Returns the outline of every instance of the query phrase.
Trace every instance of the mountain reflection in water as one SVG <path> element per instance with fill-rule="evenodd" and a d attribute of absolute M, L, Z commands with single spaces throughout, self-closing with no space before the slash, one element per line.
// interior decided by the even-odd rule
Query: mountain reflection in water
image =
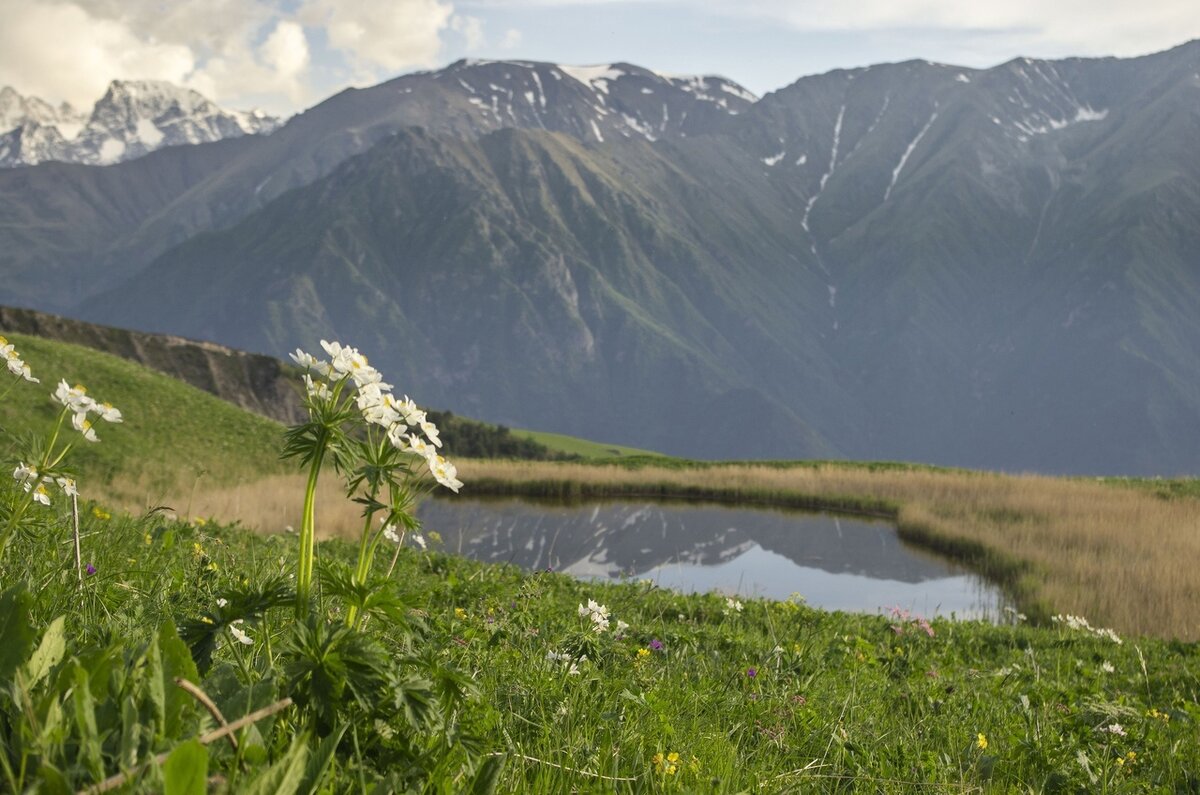
<path fill-rule="evenodd" d="M 481 561 L 513 563 L 526 570 L 552 569 L 585 578 L 617 578 L 650 579 L 662 586 L 684 591 L 711 591 L 784 600 L 797 592 L 810 604 L 822 608 L 869 612 L 896 605 L 927 616 L 955 614 L 960 617 L 996 617 L 1004 600 L 996 588 L 959 566 L 903 544 L 888 523 L 770 508 L 729 507 L 704 503 L 609 501 L 566 505 L 510 499 L 453 499 L 427 499 L 417 513 L 426 528 L 441 533 L 447 550 Z"/>

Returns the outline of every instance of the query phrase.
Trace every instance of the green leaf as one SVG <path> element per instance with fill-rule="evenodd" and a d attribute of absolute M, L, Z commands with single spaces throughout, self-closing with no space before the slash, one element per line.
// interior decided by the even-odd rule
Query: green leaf
<path fill-rule="evenodd" d="M 192 739 L 177 747 L 171 752 L 163 766 L 164 795 L 205 795 L 207 787 L 208 765 L 208 749 L 196 739 Z"/>
<path fill-rule="evenodd" d="M 43 762 L 37 773 L 38 785 L 36 792 L 40 795 L 72 795 L 75 790 L 71 787 L 66 778 L 58 769 L 48 763 Z"/>
<path fill-rule="evenodd" d="M 315 752 L 308 760 L 299 791 L 305 795 L 316 795 L 327 773 L 338 746 L 347 728 L 347 724 L 343 724 L 322 740 Z"/>
<path fill-rule="evenodd" d="M 245 795 L 295 795 L 305 778 L 308 751 L 307 747 L 308 735 L 296 735 L 287 753 L 281 759 L 239 791 Z"/>
<path fill-rule="evenodd" d="M 33 645 L 35 635 L 31 622 L 30 611 L 33 599 L 23 584 L 19 584 L 4 591 L 0 596 L 0 682 L 7 682 L 28 657 Z"/>
<path fill-rule="evenodd" d="M 164 682 L 164 675 L 162 662 L 158 644 L 151 642 L 146 650 L 146 662 L 147 690 L 154 717 L 154 733 L 159 742 L 165 738 L 166 708 L 166 697 L 167 687 Z"/>
<path fill-rule="evenodd" d="M 173 623 L 168 621 L 159 627 L 157 642 L 161 664 L 162 681 L 165 689 L 164 732 L 167 737 L 175 737 L 180 735 L 183 712 L 194 703 L 191 697 L 174 683 L 176 677 L 194 683 L 199 683 L 199 674 L 187 646 L 180 638 Z"/>
<path fill-rule="evenodd" d="M 66 646 L 64 631 L 65 616 L 60 616 L 49 624 L 37 649 L 30 658 L 25 669 L 28 686 L 32 687 L 48 674 L 61 660 L 65 652 Z"/>
<path fill-rule="evenodd" d="M 94 780 L 102 780 L 104 771 L 100 739 L 95 716 L 95 702 L 91 691 L 89 673 L 77 662 L 74 669 L 74 681 L 73 698 L 75 710 L 75 721 L 78 732 L 80 748 L 88 770 Z"/>
<path fill-rule="evenodd" d="M 479 768 L 471 784 L 470 791 L 473 795 L 494 795 L 506 758 L 504 754 L 488 757 Z"/>

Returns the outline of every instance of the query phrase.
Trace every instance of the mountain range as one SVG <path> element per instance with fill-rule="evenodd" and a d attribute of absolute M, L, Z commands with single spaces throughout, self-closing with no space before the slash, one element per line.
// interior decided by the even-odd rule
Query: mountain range
<path fill-rule="evenodd" d="M 468 62 L 339 93 L 267 134 L 169 148 L 105 168 L 54 162 L 0 172 L 0 300 L 140 329 L 180 334 L 276 355 L 330 336 L 358 345 L 397 383 L 423 401 L 477 417 L 705 458 L 842 456 L 1073 473 L 1176 474 L 1200 466 L 1200 41 L 1135 59 L 1015 60 L 984 71 L 913 60 L 807 77 L 760 99 L 722 77 L 668 77 L 627 63 L 583 68 L 531 62 Z"/>
<path fill-rule="evenodd" d="M 136 158 L 162 147 L 206 143 L 243 135 L 269 133 L 280 125 L 280 120 L 257 111 L 240 112 L 224 110 L 197 92 L 162 81 L 140 81 L 114 80 L 88 115 L 65 102 L 55 106 L 37 97 L 23 96 L 10 86 L 0 87 L 0 169 L 54 161 L 106 165 Z"/>

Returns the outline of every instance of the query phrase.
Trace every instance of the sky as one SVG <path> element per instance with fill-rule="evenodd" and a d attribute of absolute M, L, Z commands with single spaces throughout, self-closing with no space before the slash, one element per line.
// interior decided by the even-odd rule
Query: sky
<path fill-rule="evenodd" d="M 0 0 L 0 82 L 26 94 L 88 110 L 113 79 L 160 79 L 192 87 L 229 109 L 259 108 L 281 116 L 297 112 L 346 87 L 371 85 L 406 72 L 440 67 L 462 57 L 553 61 L 568 64 L 629 62 L 670 74 L 720 74 L 761 95 L 804 76 L 844 68 L 916 58 L 973 67 L 989 67 L 1016 57 L 1131 56 L 1160 51 L 1200 36 L 1198 0 L 743 0 Z"/>

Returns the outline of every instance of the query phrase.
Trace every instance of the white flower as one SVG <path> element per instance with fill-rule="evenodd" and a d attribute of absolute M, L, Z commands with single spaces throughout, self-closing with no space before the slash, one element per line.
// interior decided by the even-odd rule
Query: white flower
<path fill-rule="evenodd" d="M 321 371 L 329 365 L 310 354 L 298 348 L 290 356 L 298 365 L 307 369 Z"/>
<path fill-rule="evenodd" d="M 78 431 L 82 433 L 85 439 L 91 442 L 97 442 L 98 438 L 93 430 L 91 421 L 86 418 L 87 416 L 86 412 L 80 411 L 72 415 L 72 426 Z"/>
<path fill-rule="evenodd" d="M 598 633 L 606 631 L 609 626 L 609 611 L 607 607 L 599 604 L 594 599 L 589 599 L 586 607 L 580 603 L 578 610 L 579 616 L 589 618 L 593 624 L 593 630 Z"/>
<path fill-rule="evenodd" d="M 253 645 L 253 639 L 244 631 L 236 625 L 243 623 L 243 619 L 237 619 L 228 626 L 229 631 L 236 641 L 244 645 Z"/>
<path fill-rule="evenodd" d="M 14 354 L 6 357 L 6 363 L 7 367 L 11 373 L 32 383 L 40 383 L 40 379 L 32 376 L 30 367 L 18 357 Z"/>
<path fill-rule="evenodd" d="M 1105 660 L 1100 664 L 1100 670 L 1105 673 L 1115 673 L 1115 667 L 1109 661 Z"/>
<path fill-rule="evenodd" d="M 86 395 L 86 389 L 79 385 L 71 387 L 65 380 L 61 380 L 52 396 L 56 401 L 77 413 L 85 413 L 93 409 L 95 402 Z"/>
<path fill-rule="evenodd" d="M 424 550 L 427 549 L 427 545 L 426 541 L 422 535 L 418 533 L 414 533 L 411 537 L 412 537 L 413 541 Z"/>
<path fill-rule="evenodd" d="M 418 426 L 426 420 L 426 414 L 417 407 L 415 403 L 406 395 L 403 401 L 397 403 L 396 408 L 404 419 L 407 424 L 413 426 Z"/>
<path fill-rule="evenodd" d="M 219 597 L 216 601 L 218 608 L 225 608 L 228 604 L 228 600 Z"/>
<path fill-rule="evenodd" d="M 383 535 L 390 541 L 397 544 L 401 543 L 401 537 L 396 531 L 396 526 L 393 524 L 388 524 L 383 529 Z"/>
<path fill-rule="evenodd" d="M 440 456 L 434 455 L 430 465 L 430 470 L 435 479 L 438 483 L 456 493 L 460 490 L 463 485 L 461 481 L 457 479 L 457 471 L 455 466 Z"/>
<path fill-rule="evenodd" d="M 423 420 L 419 425 L 422 431 L 430 442 L 437 447 L 441 447 L 442 443 L 439 438 L 439 431 L 435 424 L 427 420 Z"/>
<path fill-rule="evenodd" d="M 331 392 L 326 382 L 322 381 L 315 381 L 306 373 L 303 377 L 307 395 L 311 398 L 321 401 L 329 399 Z"/>
<path fill-rule="evenodd" d="M 35 466 L 28 466 L 22 462 L 14 469 L 13 476 L 14 480 L 23 485 L 27 484 L 29 481 L 37 479 L 38 473 Z M 26 492 L 30 487 L 26 485 Z"/>
<path fill-rule="evenodd" d="M 50 499 L 46 489 L 44 483 L 39 483 L 33 490 L 33 500 L 45 506 L 50 506 Z"/>
<path fill-rule="evenodd" d="M 76 482 L 73 479 L 65 477 L 56 477 L 55 481 L 57 484 L 67 496 L 73 497 L 78 495 Z"/>
<path fill-rule="evenodd" d="M 409 434 L 406 439 L 407 443 L 407 447 L 401 449 L 406 449 L 429 460 L 430 455 L 436 456 L 436 449 L 425 440 L 415 434 Z M 432 470 L 432 462 L 430 466 Z"/>
<path fill-rule="evenodd" d="M 629 624 L 618 619 L 616 627 L 616 634 L 623 634 L 629 628 Z"/>
<path fill-rule="evenodd" d="M 119 423 L 123 422 L 122 412 L 114 407 L 109 403 L 105 402 L 94 404 L 94 411 L 104 420 L 111 423 Z"/>
<path fill-rule="evenodd" d="M 740 601 L 733 598 L 726 598 L 726 612 L 734 611 L 735 612 L 742 612 L 744 607 Z"/>
<path fill-rule="evenodd" d="M 1126 736 L 1126 732 L 1122 726 L 1118 723 L 1114 723 L 1107 726 L 1102 727 L 1098 730 L 1103 733 L 1108 733 L 1122 737 Z"/>
<path fill-rule="evenodd" d="M 387 435 L 389 440 L 394 447 L 402 452 L 409 450 L 408 431 L 408 426 L 401 422 L 395 422 L 388 428 Z"/>

